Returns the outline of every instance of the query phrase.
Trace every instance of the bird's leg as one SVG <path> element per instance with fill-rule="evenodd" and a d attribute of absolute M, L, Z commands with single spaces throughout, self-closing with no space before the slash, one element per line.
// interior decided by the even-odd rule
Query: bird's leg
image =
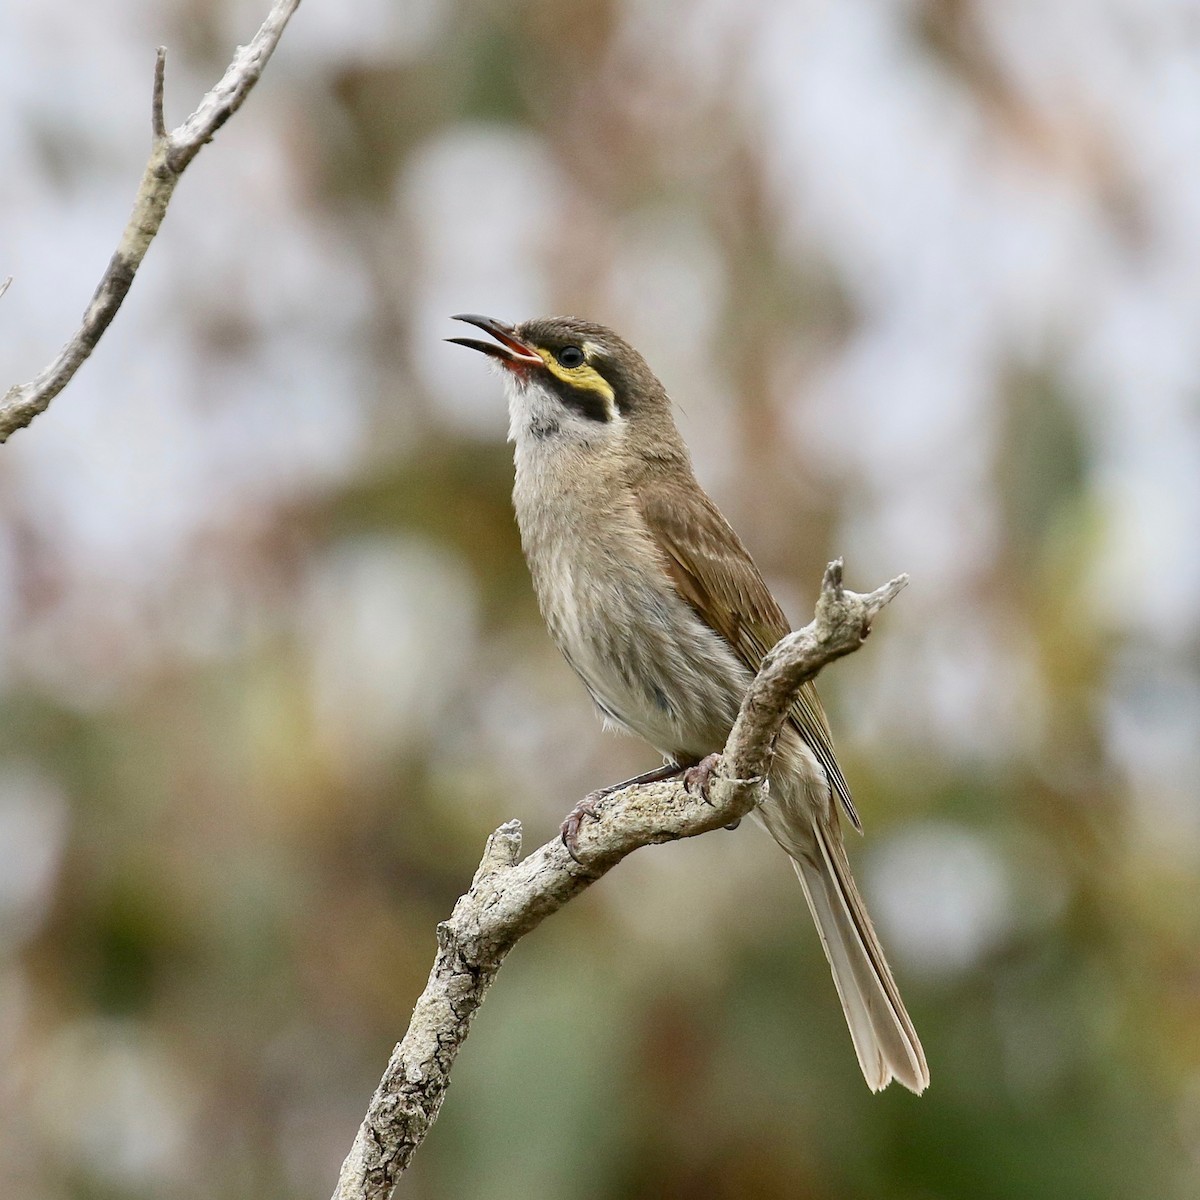
<path fill-rule="evenodd" d="M 585 818 L 598 819 L 597 805 L 611 793 L 630 786 L 658 782 L 673 778 L 686 770 L 692 769 L 673 762 L 666 762 L 663 766 L 615 784 L 593 791 L 583 798 L 567 815 L 561 826 L 560 832 L 564 846 L 575 861 L 580 861 L 576 852 L 580 828 Z"/>

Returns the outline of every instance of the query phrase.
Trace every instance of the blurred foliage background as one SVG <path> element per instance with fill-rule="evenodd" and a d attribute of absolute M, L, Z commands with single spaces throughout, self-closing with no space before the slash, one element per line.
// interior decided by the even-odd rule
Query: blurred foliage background
<path fill-rule="evenodd" d="M 784 857 L 753 827 L 639 854 L 516 949 L 476 1023 L 442 1114 L 401 1189 L 409 1198 L 1184 1198 L 1200 1189 L 1200 5 L 1191 0 L 1036 3 L 1031 0 L 523 0 L 306 0 L 252 99 L 190 170 L 123 312 L 67 393 L 0 451 L 0 1194 L 17 1197 L 324 1197 L 433 958 L 434 927 L 469 880 L 488 831 L 515 815 L 539 843 L 583 792 L 656 763 L 645 747 L 605 735 L 539 623 L 509 510 L 510 460 L 500 388 L 476 357 L 444 344 L 450 312 L 579 313 L 611 323 L 642 349 L 675 395 L 701 478 L 744 537 L 794 620 L 806 620 L 825 560 L 844 553 L 851 585 L 865 589 L 904 569 L 914 581 L 863 652 L 833 669 L 822 686 L 869 837 L 850 849 L 927 1051 L 934 1083 L 925 1098 L 866 1092 L 804 904 Z M 147 153 L 153 48 L 168 45 L 167 117 L 179 122 L 266 13 L 266 0 L 11 0 L 0 15 L 0 270 L 16 279 L 0 306 L 0 379 L 28 379 L 71 331 L 115 244 Z"/>

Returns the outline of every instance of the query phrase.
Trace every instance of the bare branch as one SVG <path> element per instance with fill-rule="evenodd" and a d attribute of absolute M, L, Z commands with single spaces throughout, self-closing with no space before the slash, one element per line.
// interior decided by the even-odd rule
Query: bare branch
<path fill-rule="evenodd" d="M 177 173 L 181 173 L 203 146 L 212 139 L 216 132 L 241 106 L 250 91 L 259 79 L 291 16 L 299 5 L 300 0 L 277 0 L 250 44 L 239 48 L 220 81 L 204 97 L 196 109 L 172 135 L 170 166 Z"/>
<path fill-rule="evenodd" d="M 12 386 L 0 401 L 0 443 L 32 421 L 68 383 L 89 355 L 115 316 L 152 241 L 160 227 L 173 191 L 184 169 L 221 126 L 238 109 L 264 69 L 300 0 L 277 0 L 249 46 L 239 48 L 223 77 L 179 128 L 167 133 L 163 115 L 165 48 L 157 50 L 152 93 L 152 150 L 136 195 L 132 215 L 77 331 L 54 360 L 29 383 Z"/>
<path fill-rule="evenodd" d="M 166 129 L 164 117 L 164 104 L 166 47 L 157 48 L 152 95 L 152 132 L 156 140 L 166 137 Z"/>
<path fill-rule="evenodd" d="M 733 774 L 745 777 L 763 774 L 766 759 L 783 716 L 799 688 L 814 677 L 824 665 L 859 648 L 868 635 L 874 618 L 908 583 L 908 575 L 901 575 L 866 596 L 844 590 L 842 579 L 843 563 L 840 558 L 828 564 L 816 608 L 816 619 L 807 626 L 784 637 L 767 655 L 752 688 L 746 697 L 727 744 L 725 757 Z"/>
<path fill-rule="evenodd" d="M 908 582 L 904 575 L 865 596 L 843 589 L 840 559 L 827 567 L 814 622 L 782 639 L 767 657 L 746 695 L 705 799 L 691 793 L 678 781 L 634 785 L 615 791 L 598 804 L 599 818 L 582 826 L 575 861 L 558 837 L 520 861 L 521 825 L 511 820 L 492 833 L 470 888 L 437 931 L 438 953 L 404 1039 L 396 1046 L 340 1174 L 333 1200 L 388 1200 L 402 1172 L 439 1113 L 456 1056 L 476 1012 L 510 948 L 525 934 L 639 847 L 706 833 L 742 818 L 754 808 L 771 763 L 774 742 L 797 690 L 829 663 L 860 648 L 876 615 Z"/>

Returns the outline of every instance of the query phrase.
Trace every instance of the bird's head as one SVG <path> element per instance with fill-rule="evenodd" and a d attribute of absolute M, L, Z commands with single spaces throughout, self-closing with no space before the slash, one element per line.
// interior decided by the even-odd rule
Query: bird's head
<path fill-rule="evenodd" d="M 677 452 L 681 447 L 665 389 L 638 352 L 611 329 L 597 323 L 570 316 L 535 318 L 516 325 L 474 314 L 462 314 L 455 317 L 492 335 L 494 343 L 472 338 L 451 338 L 447 340 L 487 354 L 504 371 L 509 397 L 512 439 L 562 440 L 591 447 L 616 446 L 648 453 Z"/>

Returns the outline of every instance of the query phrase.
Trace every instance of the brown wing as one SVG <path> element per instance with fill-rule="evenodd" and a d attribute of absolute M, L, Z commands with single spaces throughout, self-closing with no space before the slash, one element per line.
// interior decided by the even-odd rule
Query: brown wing
<path fill-rule="evenodd" d="M 667 568 L 678 591 L 709 627 L 721 635 L 753 672 L 758 670 L 765 655 L 791 627 L 732 527 L 698 487 L 683 489 L 676 482 L 645 483 L 638 490 L 639 507 L 649 530 L 664 554 Z M 790 721 L 815 754 L 855 829 L 863 829 L 836 757 L 827 720 L 813 683 L 804 684 L 789 714 Z"/>

